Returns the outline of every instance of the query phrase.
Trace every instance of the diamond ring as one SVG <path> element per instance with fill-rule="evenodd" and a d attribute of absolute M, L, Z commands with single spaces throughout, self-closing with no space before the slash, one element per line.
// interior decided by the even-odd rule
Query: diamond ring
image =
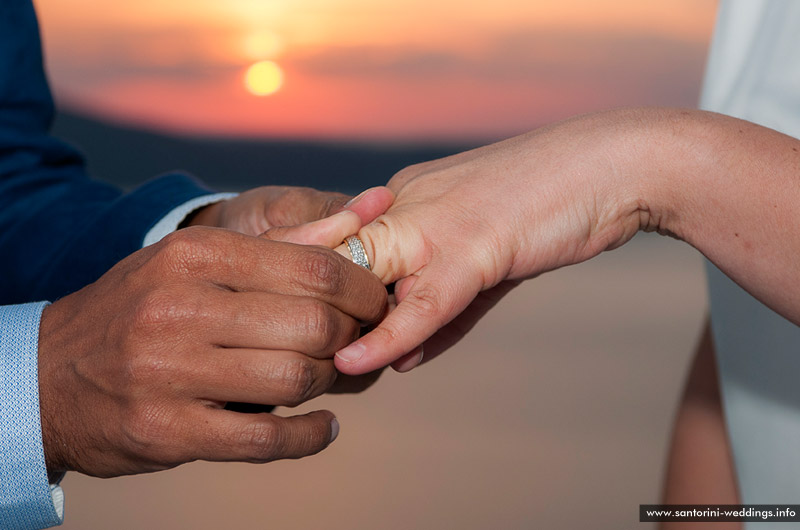
<path fill-rule="evenodd" d="M 360 238 L 355 235 L 353 235 L 346 238 L 345 242 L 353 259 L 353 262 L 369 270 L 372 270 L 363 244 Z"/>

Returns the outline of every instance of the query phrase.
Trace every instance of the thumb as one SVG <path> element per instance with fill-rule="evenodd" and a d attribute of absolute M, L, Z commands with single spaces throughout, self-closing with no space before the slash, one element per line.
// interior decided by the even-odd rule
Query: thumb
<path fill-rule="evenodd" d="M 307 245 L 317 245 L 332 248 L 340 244 L 344 238 L 356 232 L 361 226 L 361 219 L 357 213 L 346 210 L 331 216 L 315 221 L 291 227 L 273 227 L 263 233 L 258 237 L 274 241 L 279 241 Z"/>
<path fill-rule="evenodd" d="M 378 186 L 366 190 L 354 198 L 346 202 L 337 198 L 328 203 L 327 214 L 328 215 L 344 210 L 349 210 L 358 214 L 364 224 L 374 221 L 377 217 L 385 212 L 392 204 L 395 197 L 393 192 L 389 188 L 382 186 Z"/>
<path fill-rule="evenodd" d="M 416 349 L 464 310 L 480 290 L 480 283 L 471 282 L 464 270 L 453 270 L 453 267 L 442 264 L 427 267 L 396 308 L 373 330 L 350 345 L 336 353 L 335 360 L 336 367 L 340 372 L 351 375 L 363 374 L 391 364 Z"/>

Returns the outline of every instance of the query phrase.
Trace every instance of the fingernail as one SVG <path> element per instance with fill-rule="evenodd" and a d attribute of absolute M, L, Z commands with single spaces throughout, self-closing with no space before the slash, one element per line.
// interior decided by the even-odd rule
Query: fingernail
<path fill-rule="evenodd" d="M 340 427 L 338 420 L 334 417 L 331 421 L 331 435 L 329 443 L 331 443 L 337 438 L 339 433 Z"/>
<path fill-rule="evenodd" d="M 414 367 L 419 366 L 422 362 L 424 358 L 424 346 L 422 343 L 418 348 L 418 356 L 416 360 L 416 365 L 415 363 Z"/>
<path fill-rule="evenodd" d="M 366 348 L 363 344 L 356 342 L 344 348 L 336 353 L 336 357 L 340 358 L 343 361 L 349 363 L 354 363 L 361 359 L 366 349 Z"/>
<path fill-rule="evenodd" d="M 412 353 L 414 354 L 409 356 L 409 361 L 402 363 L 402 365 L 395 367 L 395 371 L 400 373 L 404 373 L 410 371 L 420 365 L 424 357 L 424 350 L 423 345 L 419 345 Z"/>
<path fill-rule="evenodd" d="M 343 217 L 348 217 L 355 216 L 355 218 L 360 218 L 357 213 L 347 209 L 343 209 L 343 210 L 326 218 L 321 219 L 312 223 L 318 223 L 322 224 L 325 221 L 329 222 L 333 222 L 332 219 L 336 220 L 335 222 L 343 222 Z"/>
<path fill-rule="evenodd" d="M 345 202 L 344 208 L 346 208 L 350 207 L 354 205 L 369 192 L 372 188 L 369 189 L 364 191 L 355 197 L 350 200 L 346 203 Z"/>

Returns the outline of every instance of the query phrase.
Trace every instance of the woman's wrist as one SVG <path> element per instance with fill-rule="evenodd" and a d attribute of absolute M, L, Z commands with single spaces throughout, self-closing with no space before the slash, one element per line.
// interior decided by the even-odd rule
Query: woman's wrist
<path fill-rule="evenodd" d="M 610 207 L 621 232 L 620 244 L 631 238 L 638 231 L 656 232 L 691 242 L 695 235 L 695 227 L 699 224 L 698 213 L 702 212 L 710 181 L 707 177 L 712 171 L 714 163 L 713 147 L 708 143 L 709 127 L 713 116 L 705 112 L 681 109 L 644 108 L 616 111 L 607 130 L 611 141 L 605 147 L 612 171 L 607 177 L 608 198 L 598 197 L 598 202 L 610 199 Z"/>
<path fill-rule="evenodd" d="M 558 256 L 562 259 L 556 266 L 568 265 L 589 259 L 604 251 L 620 247 L 641 230 L 673 234 L 680 199 L 671 183 L 676 170 L 664 151 L 676 149 L 679 143 L 673 132 L 676 111 L 665 109 L 619 109 L 573 118 L 542 132 L 542 139 L 532 138 L 532 151 L 544 152 L 541 141 L 558 155 L 548 165 L 539 160 L 533 160 L 534 171 L 549 171 L 555 174 L 564 202 L 561 226 L 573 225 L 571 234 L 559 234 L 571 244 Z M 539 186 L 532 188 L 530 204 L 539 209 L 542 190 Z"/>
<path fill-rule="evenodd" d="M 707 250 L 706 240 L 713 237 L 724 225 L 736 220 L 734 216 L 722 214 L 735 203 L 745 207 L 754 190 L 752 182 L 757 181 L 743 165 L 750 163 L 740 142 L 748 143 L 747 139 L 736 137 L 746 134 L 748 128 L 768 130 L 734 118 L 704 111 L 680 109 L 641 109 L 639 124 L 628 131 L 630 145 L 636 145 L 627 167 L 629 186 L 640 205 L 640 230 L 655 231 L 684 240 L 703 251 Z"/>

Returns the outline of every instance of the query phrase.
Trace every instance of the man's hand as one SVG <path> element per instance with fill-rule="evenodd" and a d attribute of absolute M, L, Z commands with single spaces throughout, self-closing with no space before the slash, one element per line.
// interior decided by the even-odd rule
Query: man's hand
<path fill-rule="evenodd" d="M 222 230 L 197 227 L 179 231 L 123 260 L 96 282 L 46 308 L 40 327 L 39 374 L 44 449 L 49 473 L 73 470 L 95 476 L 108 477 L 162 470 L 195 460 L 265 462 L 277 459 L 302 457 L 322 450 L 335 438 L 339 426 L 331 412 L 319 411 L 286 419 L 269 414 L 243 414 L 223 409 L 227 401 L 294 406 L 326 391 L 337 378 L 331 355 L 358 336 L 361 322 L 373 322 L 384 314 L 387 293 L 375 276 L 329 250 L 253 237 Z"/>

